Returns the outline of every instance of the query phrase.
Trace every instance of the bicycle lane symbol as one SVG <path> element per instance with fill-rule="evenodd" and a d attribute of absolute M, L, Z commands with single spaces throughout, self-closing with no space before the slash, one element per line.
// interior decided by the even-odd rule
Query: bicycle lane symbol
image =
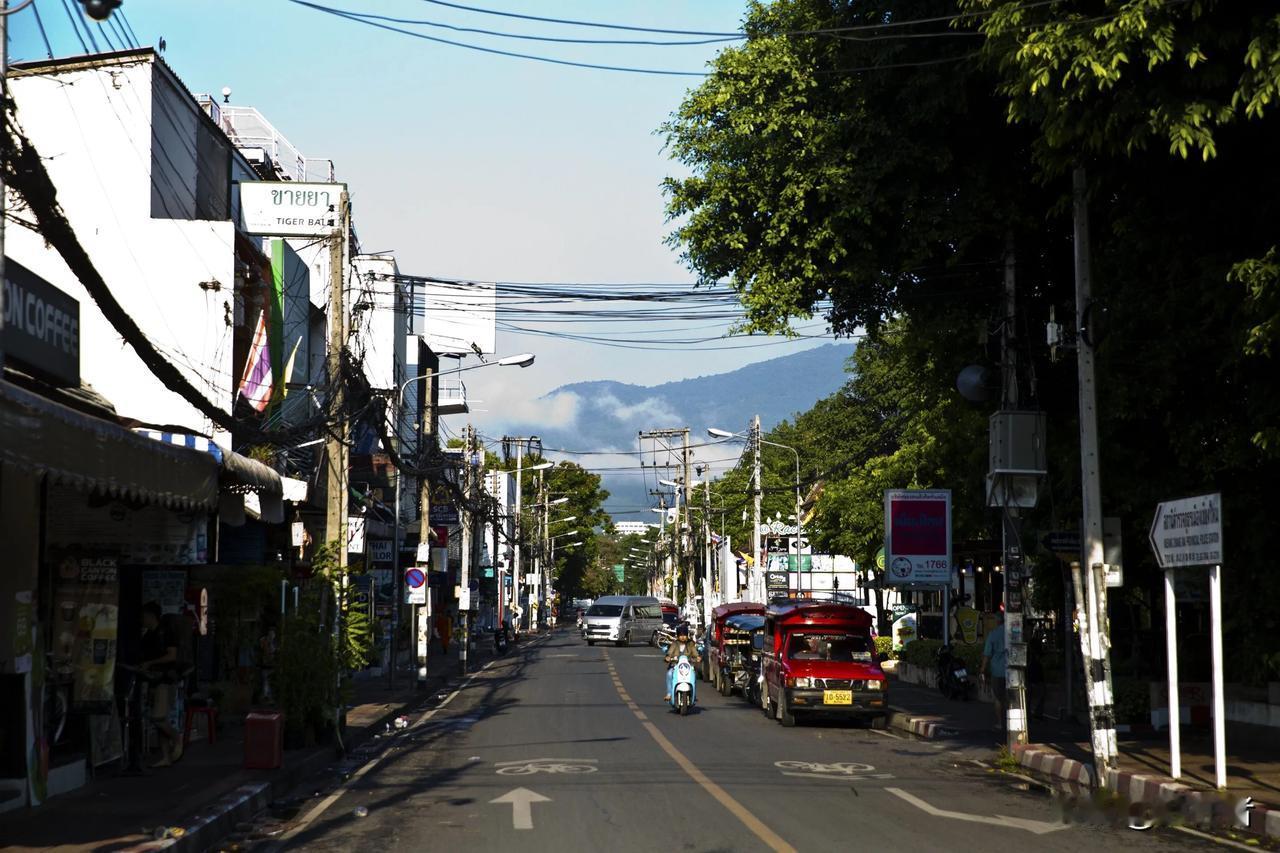
<path fill-rule="evenodd" d="M 884 773 L 876 773 L 873 765 L 855 762 L 834 762 L 830 763 L 783 760 L 775 762 L 775 766 L 779 768 L 784 776 L 815 778 L 843 781 L 862 781 L 876 779 L 889 779 L 894 778 L 892 774 Z"/>
<path fill-rule="evenodd" d="M 540 758 L 495 763 L 496 774 L 507 776 L 525 776 L 543 773 L 547 774 L 574 775 L 594 773 L 598 770 L 596 759 L 573 758 Z"/>

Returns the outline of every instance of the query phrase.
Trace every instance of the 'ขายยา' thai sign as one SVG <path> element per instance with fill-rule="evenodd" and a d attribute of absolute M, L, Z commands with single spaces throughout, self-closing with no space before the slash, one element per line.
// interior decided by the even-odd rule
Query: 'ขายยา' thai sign
<path fill-rule="evenodd" d="M 244 227 L 247 233 L 270 236 L 328 236 L 341 225 L 340 200 L 347 185 L 340 183 L 267 182 L 240 182 L 240 204 Z"/>

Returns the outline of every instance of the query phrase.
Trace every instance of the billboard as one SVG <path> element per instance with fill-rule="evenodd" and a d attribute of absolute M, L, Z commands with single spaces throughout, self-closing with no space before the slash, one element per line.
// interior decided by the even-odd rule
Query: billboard
<path fill-rule="evenodd" d="M 339 206 L 346 185 L 342 183 L 313 183 L 267 181 L 263 182 L 240 182 L 240 204 L 245 233 L 256 235 L 318 237 L 328 236 L 341 226 Z"/>
<path fill-rule="evenodd" d="M 491 282 L 456 281 L 452 282 L 420 281 L 411 284 L 411 334 L 422 336 L 435 355 L 492 354 L 496 349 L 496 284 Z"/>
<path fill-rule="evenodd" d="M 886 490 L 884 498 L 886 568 L 884 578 L 889 585 L 948 585 L 951 581 L 951 490 Z"/>

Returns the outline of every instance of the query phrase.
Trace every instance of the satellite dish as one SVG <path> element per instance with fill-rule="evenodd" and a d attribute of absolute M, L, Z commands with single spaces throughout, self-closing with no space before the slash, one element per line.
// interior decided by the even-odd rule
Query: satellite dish
<path fill-rule="evenodd" d="M 991 377 L 990 372 L 986 367 L 979 365 L 970 365 L 961 370 L 956 379 L 956 387 L 959 393 L 968 401 L 977 403 L 984 402 L 989 399 L 991 388 Z"/>

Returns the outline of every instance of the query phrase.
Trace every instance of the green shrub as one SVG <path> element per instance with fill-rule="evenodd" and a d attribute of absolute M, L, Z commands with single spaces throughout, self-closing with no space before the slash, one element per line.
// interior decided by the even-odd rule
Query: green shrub
<path fill-rule="evenodd" d="M 915 639 L 903 646 L 898 658 L 905 663 L 924 668 L 932 668 L 936 663 L 937 650 L 941 645 L 941 641 L 929 639 Z"/>
<path fill-rule="evenodd" d="M 936 667 L 938 650 L 942 645 L 941 641 L 929 639 L 917 639 L 905 645 L 899 656 L 902 661 L 920 667 L 930 669 Z M 972 676 L 976 677 L 980 670 L 983 647 L 978 644 L 955 643 L 952 648 L 954 655 L 961 659 Z"/>
<path fill-rule="evenodd" d="M 875 651 L 879 660 L 883 661 L 895 659 L 896 655 L 893 650 L 893 642 L 892 637 L 885 636 L 875 638 Z"/>

